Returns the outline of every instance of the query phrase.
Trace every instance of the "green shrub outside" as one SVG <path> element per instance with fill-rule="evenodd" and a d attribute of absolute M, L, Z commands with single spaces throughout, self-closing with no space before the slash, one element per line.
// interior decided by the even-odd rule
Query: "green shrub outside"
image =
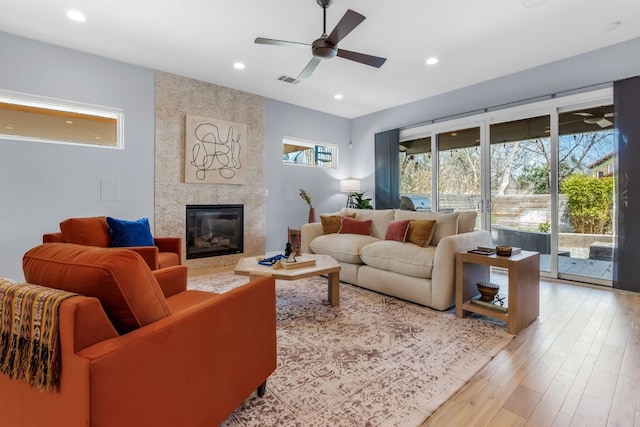
<path fill-rule="evenodd" d="M 565 178 L 561 185 L 561 192 L 567 195 L 567 208 L 568 212 L 574 232 L 588 234 L 605 234 L 611 232 L 613 202 L 613 177 L 598 178 L 584 175 L 585 174 L 574 174 Z"/>

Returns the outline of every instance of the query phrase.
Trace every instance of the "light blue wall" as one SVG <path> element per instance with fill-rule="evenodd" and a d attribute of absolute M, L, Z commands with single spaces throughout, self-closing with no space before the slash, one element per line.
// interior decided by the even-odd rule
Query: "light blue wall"
<path fill-rule="evenodd" d="M 264 166 L 265 183 L 268 194 L 266 198 L 266 251 L 282 250 L 286 243 L 287 227 L 298 228 L 308 221 L 308 207 L 299 195 L 299 188 L 304 189 L 310 193 L 318 222 L 320 213 L 339 211 L 346 204 L 346 195 L 339 192 L 339 179 L 349 178 L 349 166 L 351 162 L 351 151 L 348 147 L 351 121 L 347 119 L 273 100 L 267 99 L 265 103 L 265 141 Z M 338 168 L 334 169 L 282 164 L 282 140 L 285 135 L 339 145 Z"/>
<path fill-rule="evenodd" d="M 616 80 L 640 74 L 640 37 L 633 40 L 549 64 L 530 69 L 436 96 L 357 118 L 352 121 L 353 159 L 351 170 L 352 175 L 365 179 L 362 187 L 374 189 L 374 179 L 373 175 L 374 155 L 373 150 L 375 133 L 394 128 L 400 128 L 432 120 L 542 96 L 549 94 Z"/>
<path fill-rule="evenodd" d="M 0 56 L 3 60 L 0 69 L 0 89 L 124 109 L 124 150 L 104 149 L 0 139 L 0 275 L 18 280 L 22 279 L 21 259 L 25 251 L 42 242 L 42 233 L 59 230 L 59 222 L 68 217 L 102 215 L 133 219 L 145 216 L 153 220 L 154 178 L 154 71 L 14 36 L 0 32 Z M 119 188 L 119 200 L 111 202 L 101 202 L 101 179 L 116 181 Z"/>

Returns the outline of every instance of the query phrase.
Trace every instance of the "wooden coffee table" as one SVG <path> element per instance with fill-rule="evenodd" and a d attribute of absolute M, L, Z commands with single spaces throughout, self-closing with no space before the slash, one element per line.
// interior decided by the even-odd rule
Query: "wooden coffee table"
<path fill-rule="evenodd" d="M 328 275 L 328 300 L 331 306 L 339 306 L 339 274 L 341 267 L 338 262 L 328 255 L 308 254 L 304 254 L 296 259 L 300 261 L 315 259 L 316 263 L 314 266 L 291 269 L 275 269 L 269 266 L 258 264 L 258 257 L 249 257 L 240 259 L 237 263 L 234 269 L 234 274 L 239 275 L 249 276 L 250 280 L 256 277 L 263 276 L 271 276 L 278 280 L 286 280 L 291 281 L 326 274 Z M 266 254 L 265 257 L 270 257 L 277 254 Z"/>

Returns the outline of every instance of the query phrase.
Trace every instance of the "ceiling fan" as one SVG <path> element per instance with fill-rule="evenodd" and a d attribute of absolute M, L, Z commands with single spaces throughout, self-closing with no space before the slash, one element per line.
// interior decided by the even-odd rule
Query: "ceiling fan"
<path fill-rule="evenodd" d="M 326 12 L 333 0 L 316 0 L 318 4 L 323 10 L 323 34 L 311 44 L 271 39 L 259 37 L 255 38 L 255 43 L 260 44 L 295 47 L 311 48 L 313 57 L 297 77 L 298 79 L 310 77 L 322 59 L 330 59 L 336 56 L 364 64 L 379 68 L 385 63 L 386 58 L 378 57 L 357 52 L 350 51 L 338 48 L 338 43 L 362 22 L 366 19 L 363 15 L 349 9 L 338 23 L 331 33 L 327 37 L 326 28 Z"/>
<path fill-rule="evenodd" d="M 591 113 L 583 112 L 575 112 L 576 115 L 584 117 L 583 121 L 588 124 L 598 124 L 601 128 L 605 128 L 613 125 L 612 121 L 608 120 L 608 118 L 613 117 L 614 113 L 610 112 L 603 115 L 597 116 Z"/>

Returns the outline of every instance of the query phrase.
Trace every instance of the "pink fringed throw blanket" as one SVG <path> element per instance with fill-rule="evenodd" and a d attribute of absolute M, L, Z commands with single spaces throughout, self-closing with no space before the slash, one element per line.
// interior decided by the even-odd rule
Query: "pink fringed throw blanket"
<path fill-rule="evenodd" d="M 0 278 L 0 372 L 14 378 L 26 380 L 32 387 L 42 391 L 49 391 L 58 384 L 61 369 L 58 321 L 58 309 L 63 300 L 76 294 L 45 287 L 23 283 L 16 283 Z"/>

